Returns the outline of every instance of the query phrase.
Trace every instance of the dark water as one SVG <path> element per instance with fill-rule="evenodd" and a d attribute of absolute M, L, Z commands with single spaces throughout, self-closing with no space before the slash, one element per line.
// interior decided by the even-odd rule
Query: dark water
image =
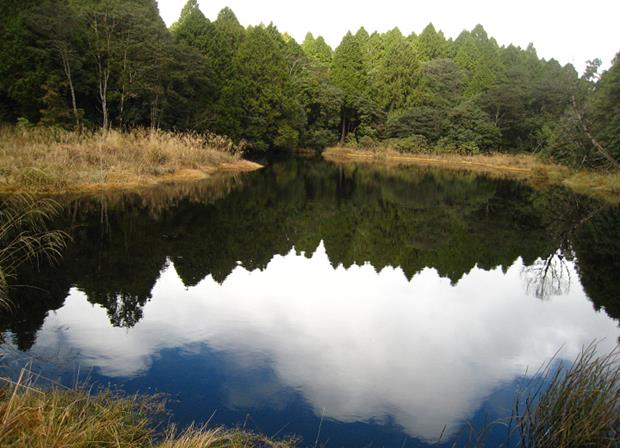
<path fill-rule="evenodd" d="M 560 349 L 559 359 L 572 359 L 583 345 L 600 338 L 603 350 L 618 344 L 620 309 L 620 209 L 559 190 L 536 191 L 516 183 L 436 170 L 343 168 L 313 159 L 288 158 L 274 161 L 262 171 L 238 177 L 222 177 L 203 184 L 158 189 L 139 196 L 70 199 L 57 225 L 68 230 L 74 238 L 59 266 L 21 272 L 19 283 L 34 286 L 11 291 L 18 304 L 13 313 L 0 315 L 0 328 L 4 334 L 5 368 L 14 371 L 27 360 L 45 376 L 69 383 L 78 375 L 98 384 L 112 384 L 128 391 L 169 393 L 172 419 L 181 425 L 210 420 L 212 424 L 242 425 L 272 435 L 299 434 L 308 446 L 427 446 L 441 438 L 445 444 L 461 440 L 465 423 L 477 427 L 510 414 L 515 390 Z M 499 427 L 490 434 L 490 446 L 504 439 Z"/>

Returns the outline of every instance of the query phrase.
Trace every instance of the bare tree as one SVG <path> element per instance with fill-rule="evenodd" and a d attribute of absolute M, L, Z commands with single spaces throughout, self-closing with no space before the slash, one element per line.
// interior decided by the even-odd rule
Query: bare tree
<path fill-rule="evenodd" d="M 536 297 L 542 300 L 546 300 L 553 296 L 565 295 L 570 291 L 571 283 L 571 276 L 569 268 L 562 250 L 559 250 L 544 259 L 539 259 L 533 264 L 524 268 L 522 274 L 525 284 L 527 294 L 532 294 Z"/>

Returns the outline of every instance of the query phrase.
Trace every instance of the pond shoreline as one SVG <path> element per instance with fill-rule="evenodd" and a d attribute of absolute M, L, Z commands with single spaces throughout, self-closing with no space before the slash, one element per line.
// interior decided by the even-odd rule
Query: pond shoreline
<path fill-rule="evenodd" d="M 437 155 L 431 154 L 405 154 L 389 149 L 362 150 L 343 147 L 331 147 L 323 150 L 322 157 L 327 161 L 338 164 L 353 164 L 358 163 L 388 166 L 430 166 L 457 171 L 466 171 L 489 176 L 495 178 L 507 178 L 524 182 L 534 187 L 543 187 L 553 185 L 563 186 L 576 193 L 613 203 L 620 203 L 620 174 L 583 170 L 575 171 L 561 165 L 544 161 L 533 155 L 522 154 L 516 155 L 495 153 L 487 155 L 466 156 L 454 154 Z"/>

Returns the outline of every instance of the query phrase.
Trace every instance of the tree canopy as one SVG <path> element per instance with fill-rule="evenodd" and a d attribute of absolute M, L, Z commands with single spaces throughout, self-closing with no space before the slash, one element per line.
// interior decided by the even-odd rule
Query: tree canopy
<path fill-rule="evenodd" d="M 360 146 L 395 146 L 402 150 L 509 151 L 541 152 L 571 164 L 597 166 L 617 164 L 620 157 L 620 127 L 619 118 L 620 67 L 618 57 L 609 71 L 599 74 L 601 62 L 594 58 L 581 78 L 571 65 L 539 58 L 534 47 L 501 46 L 479 25 L 452 40 L 430 24 L 418 34 L 403 35 L 397 27 L 384 33 L 370 33 L 364 28 L 346 34 L 338 47 L 332 50 L 322 37 L 308 33 L 300 45 L 271 24 L 243 27 L 231 9 L 225 7 L 213 22 L 202 13 L 196 0 L 187 0 L 178 20 L 169 29 L 162 23 L 155 0 L 22 0 L 10 0 L 0 21 L 0 121 L 15 122 L 19 119 L 33 123 L 78 128 L 146 126 L 224 134 L 262 150 L 301 147 L 321 148 L 338 142 Z"/>

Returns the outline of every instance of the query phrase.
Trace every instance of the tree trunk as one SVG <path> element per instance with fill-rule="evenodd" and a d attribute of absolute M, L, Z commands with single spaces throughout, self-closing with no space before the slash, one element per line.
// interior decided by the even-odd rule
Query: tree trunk
<path fill-rule="evenodd" d="M 159 95 L 157 94 L 151 104 L 151 122 L 150 126 L 152 134 L 159 126 L 158 119 L 159 111 L 158 113 L 159 101 Z"/>
<path fill-rule="evenodd" d="M 591 133 L 587 126 L 585 121 L 578 108 L 576 102 L 574 95 L 572 101 L 573 108 L 578 119 L 582 129 L 598 152 L 617 170 L 620 170 L 620 163 L 609 154 L 606 150 L 594 137 Z"/>
<path fill-rule="evenodd" d="M 60 49 L 61 58 L 64 71 L 66 77 L 68 82 L 71 96 L 73 113 L 76 124 L 76 129 L 81 132 L 81 122 L 79 113 L 77 107 L 76 95 L 74 85 L 72 79 L 72 75 L 69 57 L 69 53 L 68 48 L 64 47 Z"/>
<path fill-rule="evenodd" d="M 343 109 L 342 116 L 342 125 L 340 142 L 340 146 L 344 146 L 346 135 L 346 113 Z"/>
<path fill-rule="evenodd" d="M 128 81 L 127 78 L 127 49 L 125 48 L 123 55 L 123 69 L 121 78 L 122 82 L 121 94 L 119 116 L 119 126 L 122 131 L 124 121 L 123 117 L 124 113 L 124 108 L 126 92 L 126 85 Z"/>
<path fill-rule="evenodd" d="M 102 128 L 104 132 L 107 132 L 109 128 L 109 120 L 107 98 L 108 85 L 109 75 L 109 70 L 110 69 L 106 68 L 102 70 L 100 68 L 99 81 L 99 96 L 102 112 Z"/>
<path fill-rule="evenodd" d="M 95 17 L 91 23 L 91 27 L 94 33 L 94 42 L 95 56 L 97 64 L 98 88 L 99 99 L 101 107 L 102 117 L 102 129 L 104 133 L 108 131 L 110 127 L 108 105 L 108 87 L 111 71 L 111 64 L 110 59 L 112 56 L 112 26 L 109 22 L 109 17 L 105 13 L 101 18 L 101 31 L 100 28 L 99 17 Z"/>

